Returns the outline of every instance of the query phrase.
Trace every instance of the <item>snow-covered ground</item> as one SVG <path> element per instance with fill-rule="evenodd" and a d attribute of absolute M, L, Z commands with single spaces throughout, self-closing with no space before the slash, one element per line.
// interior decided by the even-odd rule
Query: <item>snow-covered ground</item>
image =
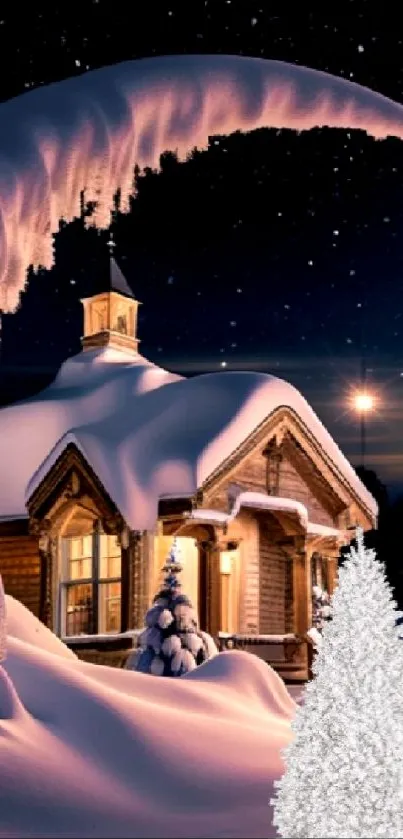
<path fill-rule="evenodd" d="M 295 704 L 280 678 L 258 658 L 243 652 L 223 652 L 188 676 L 175 680 L 83 663 L 17 602 L 8 596 L 8 653 L 0 673 L 0 837 L 205 837 L 274 837 L 269 804 L 273 781 L 282 771 L 280 748 L 288 742 Z"/>

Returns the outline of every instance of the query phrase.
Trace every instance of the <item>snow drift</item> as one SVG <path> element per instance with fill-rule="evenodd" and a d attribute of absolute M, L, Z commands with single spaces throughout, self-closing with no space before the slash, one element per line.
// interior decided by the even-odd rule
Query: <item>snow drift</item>
<path fill-rule="evenodd" d="M 172 680 L 85 663 L 65 653 L 62 643 L 55 643 L 24 608 L 11 598 L 7 598 L 8 618 L 14 634 L 8 636 L 8 655 L 0 674 L 0 836 L 13 837 L 148 837 L 271 837 L 269 801 L 273 782 L 282 772 L 280 750 L 290 738 L 290 723 L 296 707 L 280 678 L 258 658 L 241 652 L 222 653 L 182 679 Z M 36 641 L 27 643 L 33 632 Z"/>

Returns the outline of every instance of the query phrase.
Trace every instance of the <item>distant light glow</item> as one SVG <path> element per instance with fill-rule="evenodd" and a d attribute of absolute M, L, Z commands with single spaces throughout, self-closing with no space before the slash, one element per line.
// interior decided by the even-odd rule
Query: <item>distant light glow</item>
<path fill-rule="evenodd" d="M 367 413 L 373 410 L 375 406 L 375 398 L 371 393 L 364 391 L 360 392 L 357 392 L 354 397 L 354 407 L 358 413 Z"/>

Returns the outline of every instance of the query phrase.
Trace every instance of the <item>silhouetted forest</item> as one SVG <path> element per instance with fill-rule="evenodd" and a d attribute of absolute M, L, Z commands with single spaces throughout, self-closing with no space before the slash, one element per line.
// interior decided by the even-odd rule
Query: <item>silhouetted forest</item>
<path fill-rule="evenodd" d="M 300 132 L 261 129 L 252 133 L 210 138 L 208 150 L 192 152 L 183 163 L 170 151 L 161 156 L 160 170 L 135 171 L 129 213 L 122 213 L 118 194 L 110 223 L 117 246 L 116 256 L 137 298 L 143 302 L 138 321 L 142 353 L 158 363 L 192 376 L 202 358 L 205 369 L 216 369 L 223 347 L 234 368 L 238 359 L 250 358 L 249 370 L 257 357 L 266 358 L 268 346 L 280 354 L 303 354 L 301 342 L 302 326 L 310 356 L 358 353 L 343 340 L 346 314 L 365 293 L 368 308 L 379 309 L 378 344 L 390 339 L 390 319 L 383 320 L 378 301 L 379 281 L 392 309 L 402 311 L 403 249 L 400 234 L 403 221 L 403 143 L 393 138 L 377 142 L 363 132 L 326 129 Z M 0 369 L 0 405 L 29 396 L 50 383 L 64 358 L 79 352 L 82 323 L 81 298 L 97 292 L 108 263 L 107 241 L 110 233 L 91 228 L 91 209 L 83 195 L 76 219 L 67 225 L 63 220 L 54 239 L 55 264 L 50 271 L 29 269 L 29 281 L 17 314 L 3 316 L 3 345 Z M 403 499 L 390 503 L 386 490 L 375 474 L 366 469 L 361 477 L 380 503 L 379 533 L 372 535 L 379 554 L 387 563 L 389 576 L 403 603 L 403 576 L 398 551 Z M 284 307 L 285 295 L 293 296 L 293 307 Z M 359 330 L 353 314 L 348 329 Z M 326 322 L 330 306 L 335 321 Z M 268 367 L 267 372 L 288 376 Z"/>
<path fill-rule="evenodd" d="M 236 365 L 237 358 L 267 353 L 268 346 L 280 353 L 303 353 L 301 330 L 311 355 L 327 353 L 329 357 L 358 351 L 345 344 L 344 325 L 358 298 L 366 297 L 368 310 L 378 310 L 378 344 L 390 339 L 390 320 L 379 309 L 379 288 L 396 313 L 402 310 L 403 249 L 399 233 L 403 225 L 403 143 L 396 139 L 376 141 L 361 132 L 326 129 L 298 132 L 262 129 L 251 133 L 211 138 L 207 151 L 193 151 L 184 163 L 169 151 L 161 157 L 161 171 L 136 171 L 129 213 L 121 213 L 118 195 L 111 223 L 117 245 L 116 256 L 142 306 L 139 325 L 143 352 L 153 358 L 169 358 L 178 369 L 185 351 L 187 362 L 202 357 L 214 370 L 223 344 Z M 12 381 L 3 381 L 3 399 L 19 395 L 18 367 L 24 367 L 22 387 L 26 387 L 26 368 L 51 377 L 64 358 L 80 349 L 82 314 L 79 298 L 95 291 L 105 261 L 108 233 L 99 233 L 89 226 L 91 211 L 83 199 L 81 211 L 70 225 L 63 222 L 54 238 L 55 264 L 51 271 L 29 272 L 29 284 L 17 314 L 3 317 L 3 378 L 12 366 Z M 238 341 L 231 332 L 230 317 L 234 310 L 238 316 Z M 284 295 L 293 297 L 293 305 L 284 313 Z M 334 321 L 326 323 L 331 308 Z"/>

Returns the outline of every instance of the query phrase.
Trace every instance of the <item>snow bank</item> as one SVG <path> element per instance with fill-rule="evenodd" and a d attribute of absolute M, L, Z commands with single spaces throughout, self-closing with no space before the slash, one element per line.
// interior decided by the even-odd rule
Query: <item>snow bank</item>
<path fill-rule="evenodd" d="M 378 506 L 321 422 L 301 394 L 290 384 L 270 375 L 248 372 L 222 372 L 184 379 L 160 369 L 141 357 L 106 349 L 81 353 L 64 363 L 54 383 L 35 398 L 0 410 L 0 516 L 22 516 L 26 514 L 25 502 L 69 443 L 73 442 L 82 452 L 129 525 L 136 530 L 154 529 L 159 500 L 163 496 L 193 495 L 208 477 L 278 408 L 287 407 L 293 412 L 314 439 L 332 468 L 360 499 L 365 508 L 375 517 Z"/>
<path fill-rule="evenodd" d="M 290 738 L 290 723 L 296 707 L 279 677 L 259 659 L 242 652 L 222 653 L 183 679 L 172 680 L 93 665 L 55 653 L 46 634 L 36 633 L 36 646 L 23 640 L 30 624 L 24 608 L 8 597 L 9 622 L 15 633 L 8 638 L 8 654 L 4 669 L 0 671 L 0 836 L 13 837 L 138 837 L 273 837 L 268 801 L 272 793 L 272 782 L 282 771 L 280 750 Z"/>
<path fill-rule="evenodd" d="M 76 659 L 75 654 L 31 613 L 22 603 L 9 595 L 5 595 L 7 622 L 7 635 L 23 642 L 34 646 L 53 654 L 69 659 Z"/>

